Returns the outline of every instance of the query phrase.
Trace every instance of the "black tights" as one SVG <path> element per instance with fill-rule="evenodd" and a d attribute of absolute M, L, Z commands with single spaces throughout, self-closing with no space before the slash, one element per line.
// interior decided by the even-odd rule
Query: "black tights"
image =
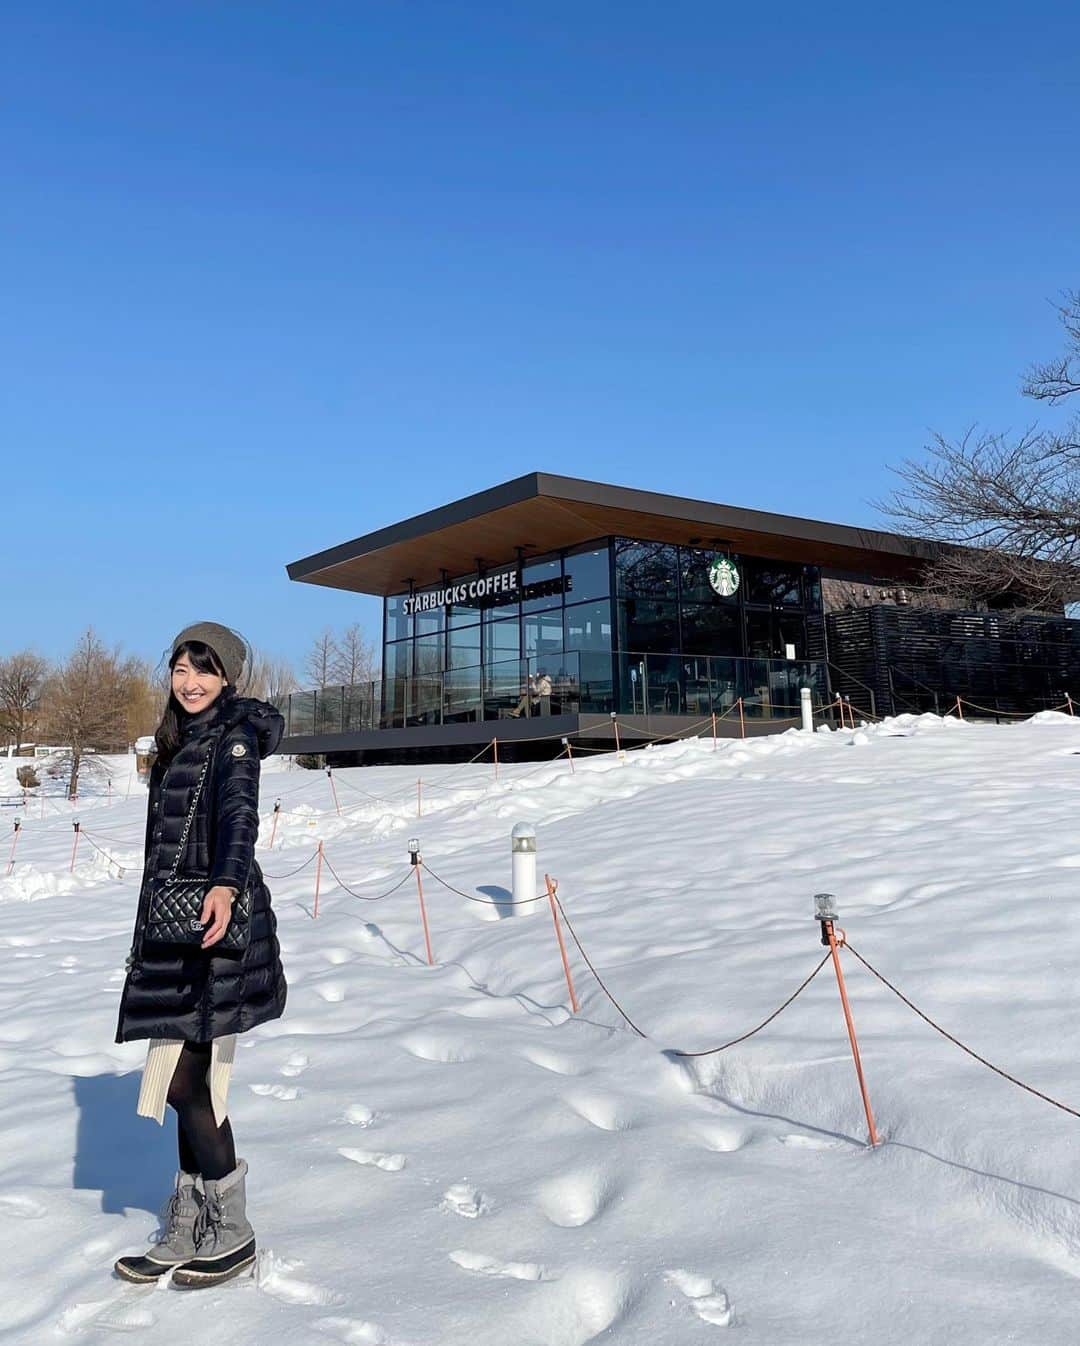
<path fill-rule="evenodd" d="M 211 1044 L 186 1042 L 176 1067 L 168 1092 L 167 1101 L 177 1113 L 179 1160 L 181 1170 L 213 1180 L 223 1178 L 237 1167 L 231 1124 L 227 1118 L 219 1128 L 215 1120 L 207 1076 L 211 1060 Z"/>

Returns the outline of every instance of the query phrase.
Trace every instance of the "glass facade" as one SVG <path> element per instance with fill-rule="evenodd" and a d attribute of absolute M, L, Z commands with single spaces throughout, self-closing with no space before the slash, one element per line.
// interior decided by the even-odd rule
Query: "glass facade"
<path fill-rule="evenodd" d="M 702 718 L 731 711 L 740 700 L 747 718 L 792 719 L 799 715 L 799 688 L 811 686 L 819 703 L 827 697 L 820 576 L 817 567 L 635 538 L 613 537 L 523 560 L 521 564 L 449 579 L 439 585 L 384 600 L 383 682 L 362 688 L 326 688 L 292 697 L 290 732 L 295 734 L 342 728 L 391 728 L 567 713 L 669 714 Z"/>

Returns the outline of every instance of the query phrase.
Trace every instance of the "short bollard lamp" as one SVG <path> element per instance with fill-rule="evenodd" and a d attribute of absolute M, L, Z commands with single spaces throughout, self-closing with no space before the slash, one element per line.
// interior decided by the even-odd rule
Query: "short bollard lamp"
<path fill-rule="evenodd" d="M 512 881 L 511 886 L 512 908 L 521 915 L 528 915 L 536 912 L 537 839 L 535 826 L 526 822 L 520 822 L 514 825 L 511 835 L 512 869 Z"/>
<path fill-rule="evenodd" d="M 815 909 L 815 919 L 821 923 L 821 944 L 826 947 L 830 947 L 830 936 L 832 923 L 838 919 L 835 896 L 827 893 L 814 895 Z"/>
<path fill-rule="evenodd" d="M 420 862 L 420 843 L 418 838 L 410 838 L 407 843 L 410 856 L 410 863 L 413 867 L 417 867 Z"/>

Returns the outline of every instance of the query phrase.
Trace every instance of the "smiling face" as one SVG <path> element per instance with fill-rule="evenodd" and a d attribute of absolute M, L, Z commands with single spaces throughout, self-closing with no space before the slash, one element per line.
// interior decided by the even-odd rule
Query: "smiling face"
<path fill-rule="evenodd" d="M 221 694 L 227 683 L 224 677 L 212 671 L 201 671 L 189 653 L 181 651 L 176 657 L 171 669 L 171 689 L 176 700 L 183 710 L 190 714 L 196 714 L 208 708 Z"/>

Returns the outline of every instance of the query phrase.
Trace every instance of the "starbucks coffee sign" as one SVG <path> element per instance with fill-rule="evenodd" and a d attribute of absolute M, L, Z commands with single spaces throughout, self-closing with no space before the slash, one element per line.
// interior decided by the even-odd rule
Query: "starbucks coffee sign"
<path fill-rule="evenodd" d="M 721 597 L 732 597 L 738 589 L 740 582 L 740 574 L 734 563 L 726 557 L 716 557 L 709 567 L 709 579 L 711 586 Z"/>
<path fill-rule="evenodd" d="M 516 571 L 504 571 L 499 573 L 473 578 L 464 582 L 444 586 L 413 595 L 405 599 L 402 609 L 405 615 L 425 612 L 451 605 L 474 605 L 479 606 L 496 604 L 501 600 L 508 600 L 517 595 L 520 587 L 519 576 Z"/>

